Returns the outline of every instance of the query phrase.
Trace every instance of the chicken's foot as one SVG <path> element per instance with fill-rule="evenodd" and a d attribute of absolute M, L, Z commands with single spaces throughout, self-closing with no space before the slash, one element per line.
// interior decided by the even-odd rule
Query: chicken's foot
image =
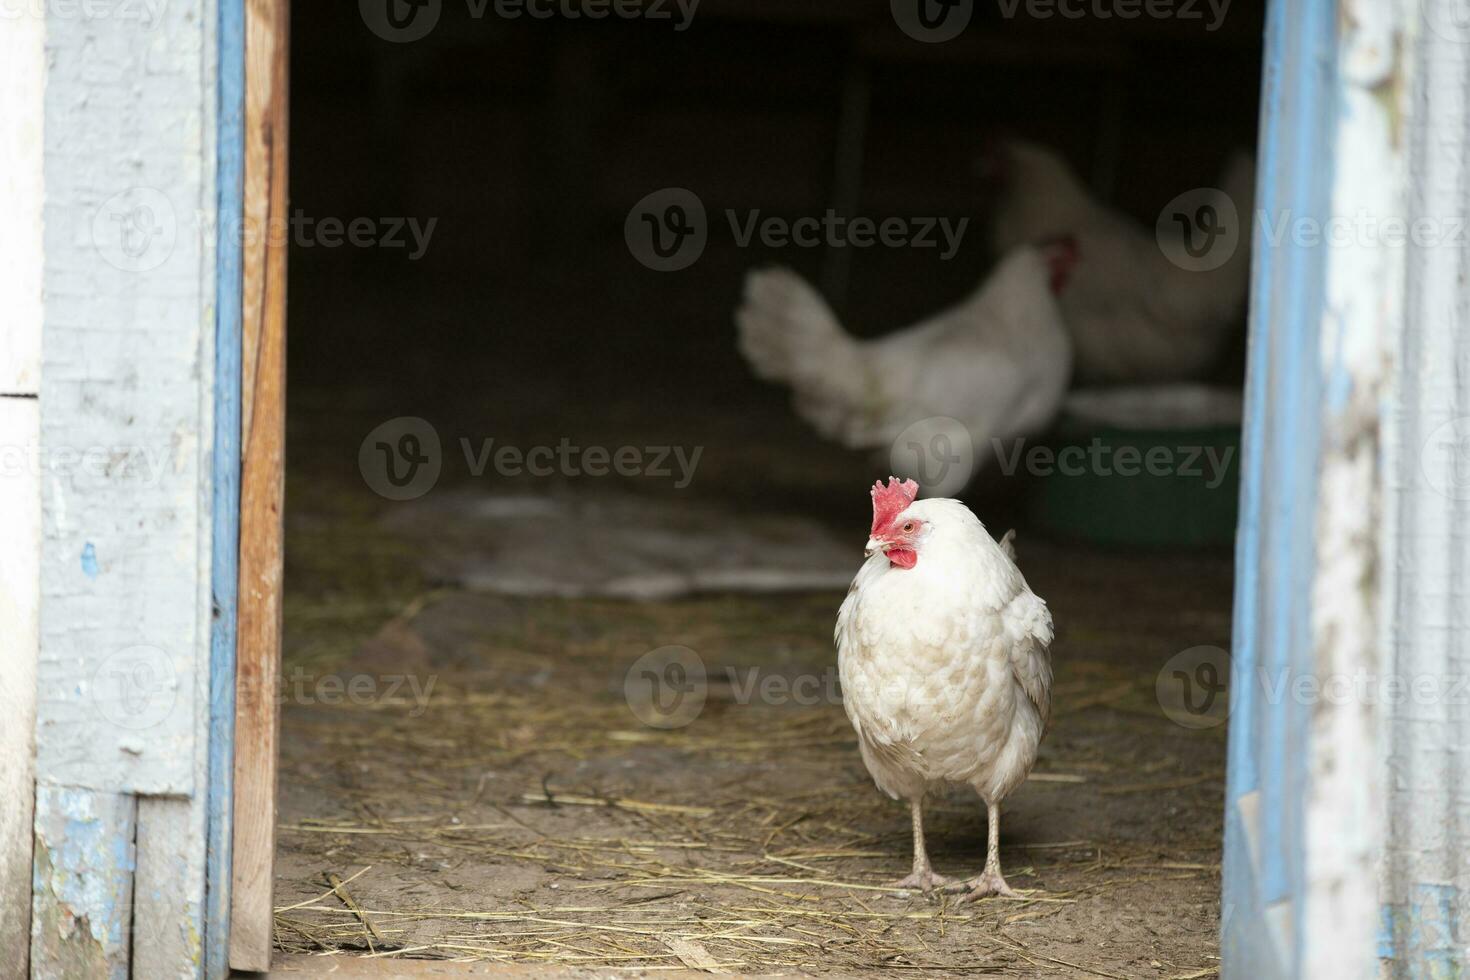
<path fill-rule="evenodd" d="M 1023 897 L 1008 885 L 1001 873 L 999 857 L 999 824 L 1000 808 L 998 803 L 987 804 L 988 838 L 986 863 L 982 872 L 977 876 L 950 886 L 945 890 L 963 892 L 957 900 L 961 904 L 992 896 L 1012 898 Z"/>
<path fill-rule="evenodd" d="M 913 831 L 914 853 L 912 873 L 895 883 L 891 887 L 909 890 L 918 890 L 926 894 L 937 888 L 941 888 L 950 884 L 950 879 L 936 873 L 932 870 L 926 849 L 922 823 L 922 797 L 910 801 Z"/>

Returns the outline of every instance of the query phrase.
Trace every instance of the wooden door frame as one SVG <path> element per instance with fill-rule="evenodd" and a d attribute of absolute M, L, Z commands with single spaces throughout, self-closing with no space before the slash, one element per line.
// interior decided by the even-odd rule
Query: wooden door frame
<path fill-rule="evenodd" d="M 1405 271 L 1378 252 L 1270 247 L 1257 226 L 1252 299 L 1252 336 L 1240 533 L 1224 867 L 1222 967 L 1225 978 L 1362 974 L 1372 962 L 1376 890 L 1360 848 L 1349 855 L 1315 851 L 1306 828 L 1330 828 L 1355 846 L 1373 842 L 1380 829 L 1352 787 L 1359 773 L 1334 766 L 1324 731 L 1360 750 L 1373 743 L 1372 719 L 1348 712 L 1325 713 L 1252 698 L 1258 666 L 1280 666 L 1302 674 L 1325 662 L 1344 670 L 1372 656 L 1379 592 L 1338 596 L 1322 583 L 1345 568 L 1373 569 L 1395 554 L 1374 525 L 1383 488 L 1378 471 L 1360 463 L 1380 447 L 1383 420 L 1363 408 L 1382 392 L 1393 360 L 1377 357 L 1407 325 L 1394 283 Z M 215 0 L 219 15 L 219 226 L 215 379 L 213 618 L 210 642 L 209 873 L 206 976 L 269 969 L 272 946 L 282 604 L 287 236 L 273 233 L 287 226 L 289 0 Z M 1425 12 L 1368 0 L 1271 0 L 1262 103 L 1260 208 L 1267 213 L 1351 213 L 1354 206 L 1391 207 L 1407 186 L 1404 148 L 1386 137 L 1404 106 L 1415 55 L 1406 54 L 1376 77 L 1362 70 L 1402 35 L 1413 37 Z M 1341 17 L 1358 2 L 1371 17 Z M 1326 911 L 1351 913 L 1347 928 Z"/>
<path fill-rule="evenodd" d="M 275 848 L 279 714 L 278 693 L 281 650 L 285 441 L 285 345 L 288 203 L 289 86 L 289 0 L 244 0 L 243 215 L 246 236 L 242 259 L 239 430 L 240 465 L 238 579 L 235 660 L 229 962 L 233 969 L 261 971 L 269 969 L 273 939 L 273 867 Z"/>

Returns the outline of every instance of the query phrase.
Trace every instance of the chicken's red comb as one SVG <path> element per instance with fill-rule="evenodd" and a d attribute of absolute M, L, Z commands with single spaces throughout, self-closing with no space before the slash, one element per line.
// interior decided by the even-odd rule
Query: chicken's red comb
<path fill-rule="evenodd" d="M 1053 295 L 1060 295 L 1069 281 L 1080 256 L 1080 250 L 1076 237 L 1070 234 L 1064 234 L 1042 242 L 1040 248 L 1049 268 L 1049 286 Z"/>
<path fill-rule="evenodd" d="M 871 491 L 874 515 L 871 533 L 875 534 L 884 529 L 915 500 L 920 486 L 913 480 L 899 481 L 897 477 L 890 476 L 886 487 L 881 480 L 875 483 Z"/>

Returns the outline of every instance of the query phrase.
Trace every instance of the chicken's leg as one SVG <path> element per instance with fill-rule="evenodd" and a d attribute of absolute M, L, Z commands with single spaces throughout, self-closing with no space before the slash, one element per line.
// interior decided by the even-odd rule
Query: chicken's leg
<path fill-rule="evenodd" d="M 907 889 L 918 889 L 927 894 L 934 888 L 949 884 L 949 879 L 935 873 L 931 867 L 926 849 L 922 823 L 922 796 L 910 800 L 914 851 L 912 873 L 892 886 Z"/>
<path fill-rule="evenodd" d="M 982 873 L 949 889 L 964 892 L 959 899 L 961 903 L 973 901 L 986 897 L 995 896 L 1021 898 L 1006 882 L 1001 873 L 999 858 L 999 827 L 1000 807 L 997 803 L 987 803 L 988 815 L 988 839 L 986 863 Z"/>

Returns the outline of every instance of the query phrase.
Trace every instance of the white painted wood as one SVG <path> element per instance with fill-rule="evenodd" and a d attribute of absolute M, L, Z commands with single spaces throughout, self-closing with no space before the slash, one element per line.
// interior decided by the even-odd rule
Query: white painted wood
<path fill-rule="evenodd" d="M 4 215 L 4 234 L 0 234 L 0 295 L 4 302 L 0 331 L 0 394 L 36 394 L 40 379 L 42 178 L 43 93 L 45 76 L 43 19 L 23 12 L 18 16 L 0 15 L 0 215 Z"/>
<path fill-rule="evenodd" d="M 129 17 L 54 16 L 47 20 L 43 346 L 39 422 L 42 448 L 40 594 L 36 759 L 38 846 L 33 865 L 46 893 L 35 902 L 31 954 L 38 976 L 199 977 L 203 971 L 208 779 L 215 253 L 216 10 L 213 0 L 184 0 L 149 7 L 151 22 Z M 133 941 L 120 943 L 64 924 L 123 921 Z M 65 865 L 74 882 L 65 895 L 45 883 L 48 869 Z M 126 811 L 128 820 L 76 817 L 88 807 Z M 97 854 L 118 858 L 99 870 Z"/>
<path fill-rule="evenodd" d="M 1385 829 L 1380 870 L 1380 952 L 1391 958 L 1393 976 L 1443 976 L 1465 971 L 1467 925 L 1470 921 L 1470 801 L 1464 790 L 1470 783 L 1470 696 L 1466 695 L 1470 666 L 1470 362 L 1470 298 L 1465 288 L 1470 262 L 1464 237 L 1470 194 L 1470 34 L 1463 8 L 1450 0 L 1426 0 L 1414 10 L 1413 30 L 1400 42 L 1414 69 L 1403 85 L 1409 99 L 1398 133 L 1409 159 L 1408 218 L 1426 221 L 1428 230 L 1458 235 L 1412 251 L 1405 281 L 1404 328 L 1397 349 L 1385 458 L 1386 510 L 1381 532 L 1385 556 L 1381 571 L 1387 623 L 1381 632 L 1388 675 L 1425 686 L 1385 708 L 1384 783 Z"/>
<path fill-rule="evenodd" d="M 40 422 L 47 463 L 43 480 L 41 647 L 38 674 L 38 779 L 120 792 L 187 795 L 196 790 L 197 673 L 209 663 L 201 625 L 200 581 L 208 579 L 208 550 L 201 536 L 201 509 L 207 510 L 210 432 L 202 408 L 210 394 L 202 335 L 212 327 L 212 266 L 208 267 L 198 217 L 212 208 L 209 49 L 208 5 L 196 1 L 161 5 L 151 26 L 123 18 L 54 17 L 47 20 L 44 396 Z"/>
<path fill-rule="evenodd" d="M 0 397 L 0 515 L 6 544 L 0 548 L 0 800 L 6 801 L 0 807 L 0 977 L 25 976 L 28 943 L 32 856 L 32 808 L 34 792 L 34 746 L 40 505 L 39 477 L 19 448 L 36 446 L 39 436 L 38 404 L 34 398 Z"/>
<path fill-rule="evenodd" d="M 1374 766 L 1383 721 L 1380 701 L 1366 693 L 1382 671 L 1378 639 L 1380 542 L 1382 405 L 1391 377 L 1391 349 L 1403 322 L 1403 283 L 1407 251 L 1390 244 L 1380 232 L 1390 217 L 1405 215 L 1406 165 L 1396 129 L 1406 107 L 1403 81 L 1409 66 L 1396 40 L 1405 27 L 1406 11 L 1387 1 L 1345 0 L 1339 22 L 1338 105 L 1334 178 L 1329 213 L 1340 223 L 1364 214 L 1377 218 L 1377 226 L 1354 222 L 1350 232 L 1322 242 L 1327 249 L 1325 298 L 1319 345 L 1323 400 L 1315 537 L 1316 573 L 1312 595 L 1313 667 L 1322 692 L 1308 708 L 1312 723 L 1304 827 L 1306 885 L 1301 976 L 1366 977 L 1376 976 L 1377 898 L 1374 872 L 1381 841 L 1384 773 Z"/>
<path fill-rule="evenodd" d="M 133 950 L 133 976 L 140 978 L 199 978 L 204 961 L 203 938 L 204 867 L 201 854 L 195 857 L 206 832 L 205 811 L 196 798 L 139 797 L 137 821 L 137 863 L 133 894 L 135 946 Z"/>
<path fill-rule="evenodd" d="M 186 799 L 144 796 L 138 800 L 136 875 L 134 885 L 135 946 L 133 953 L 133 976 L 163 980 L 197 978 L 203 975 L 206 854 L 208 834 L 208 791 L 209 669 L 211 658 L 211 586 L 213 503 L 214 316 L 217 240 L 213 234 L 193 234 L 199 262 L 198 351 L 199 372 L 197 422 L 200 435 L 194 520 L 197 545 L 193 603 L 199 613 L 194 619 L 192 688 L 192 795 Z M 199 181 L 198 228 L 216 228 L 216 100 L 207 94 L 198 106 L 202 117 Z M 193 17 L 198 19 L 198 36 L 190 32 L 189 41 L 198 45 L 203 93 L 214 93 L 217 83 L 216 4 L 211 0 L 198 0 Z M 187 604 L 187 594 L 177 599 Z"/>
<path fill-rule="evenodd" d="M 44 22 L 35 16 L 0 17 L 0 213 L 5 219 L 0 239 L 0 439 L 0 526 L 5 544 L 0 550 L 0 742 L 0 837 L 0 976 L 26 976 L 29 947 L 32 839 L 40 513 L 39 467 L 32 462 L 39 443 L 38 385 L 42 307 L 42 138 L 44 114 Z"/>

